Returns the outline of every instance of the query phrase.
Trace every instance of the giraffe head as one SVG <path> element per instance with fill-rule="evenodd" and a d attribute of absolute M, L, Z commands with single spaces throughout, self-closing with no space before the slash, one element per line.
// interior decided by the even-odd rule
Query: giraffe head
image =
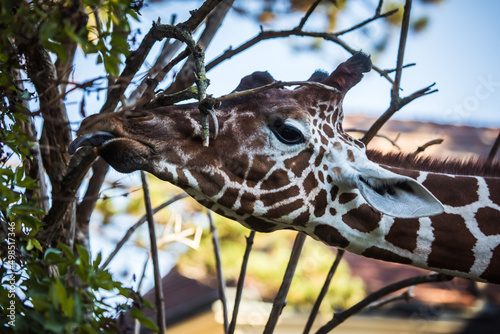
<path fill-rule="evenodd" d="M 290 228 L 306 231 L 309 223 L 323 219 L 332 222 L 331 218 L 345 202 L 340 195 L 358 197 L 351 205 L 369 204 L 371 210 L 398 217 L 417 217 L 434 215 L 442 212 L 442 206 L 429 191 L 412 179 L 395 174 L 368 160 L 363 144 L 347 135 L 342 128 L 343 113 L 342 104 L 345 93 L 360 81 L 364 73 L 371 69 L 371 59 L 366 54 L 358 53 L 339 66 L 331 75 L 317 72 L 309 79 L 334 87 L 337 91 L 311 86 L 302 86 L 293 90 L 276 88 L 226 101 L 216 110 L 219 129 L 218 139 L 212 138 L 209 148 L 202 145 L 200 115 L 197 104 L 177 105 L 150 110 L 90 116 L 82 122 L 77 138 L 70 147 L 71 152 L 82 146 L 94 146 L 98 154 L 117 170 L 126 173 L 138 170 L 145 170 L 184 189 L 205 206 L 258 231 L 270 231 L 282 228 Z M 267 72 L 257 72 L 242 79 L 236 91 L 258 87 L 275 81 Z"/>

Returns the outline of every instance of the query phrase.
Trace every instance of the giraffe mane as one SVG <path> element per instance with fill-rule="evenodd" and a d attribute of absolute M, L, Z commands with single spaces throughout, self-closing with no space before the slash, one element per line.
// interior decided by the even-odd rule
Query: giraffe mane
<path fill-rule="evenodd" d="M 500 161 L 489 161 L 484 158 L 455 159 L 449 158 L 440 159 L 433 157 L 416 155 L 411 153 L 396 152 L 386 153 L 376 150 L 367 150 L 367 156 L 373 162 L 393 167 L 424 171 L 437 173 L 441 173 L 457 175 L 468 175 L 488 177 L 500 177 Z"/>

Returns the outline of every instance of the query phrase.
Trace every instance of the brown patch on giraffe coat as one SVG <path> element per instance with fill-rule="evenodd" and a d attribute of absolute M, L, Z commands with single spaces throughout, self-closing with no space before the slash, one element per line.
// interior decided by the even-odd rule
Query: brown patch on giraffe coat
<path fill-rule="evenodd" d="M 310 215 L 308 210 L 306 210 L 306 211 L 302 213 L 293 220 L 291 225 L 296 226 L 305 226 L 310 220 Z"/>
<path fill-rule="evenodd" d="M 385 238 L 389 242 L 396 246 L 411 252 L 416 248 L 417 244 L 417 240 L 418 232 L 420 225 L 419 220 L 416 218 L 409 219 L 395 218 L 394 222 Z"/>
<path fill-rule="evenodd" d="M 450 269 L 468 273 L 474 262 L 475 258 L 472 250 L 477 240 L 472 234 L 466 226 L 464 218 L 459 215 L 444 213 L 430 218 L 435 238 L 432 244 L 430 253 L 427 262 L 430 267 Z"/>
<path fill-rule="evenodd" d="M 323 127 L 323 131 L 327 137 L 332 138 L 335 136 L 335 135 L 332 128 L 328 124 L 324 124 Z"/>
<path fill-rule="evenodd" d="M 279 191 L 273 192 L 266 192 L 260 196 L 260 199 L 265 207 L 267 207 L 271 206 L 276 203 L 278 203 L 284 200 L 298 196 L 300 193 L 300 188 L 297 186 L 293 186 Z"/>
<path fill-rule="evenodd" d="M 494 209 L 490 207 L 486 207 L 484 208 L 479 208 L 475 215 L 476 220 L 481 231 L 487 236 L 492 235 L 496 235 L 500 234 L 500 223 L 497 219 L 498 214 L 498 210 Z"/>
<path fill-rule="evenodd" d="M 280 218 L 285 216 L 299 209 L 304 205 L 304 201 L 302 199 L 298 199 L 294 201 L 286 204 L 280 205 L 267 211 L 264 215 L 264 217 L 273 219 L 276 218 Z"/>
<path fill-rule="evenodd" d="M 342 193 L 339 197 L 339 203 L 341 204 L 345 204 L 355 199 L 358 195 L 357 193 Z"/>
<path fill-rule="evenodd" d="M 321 189 L 319 193 L 317 195 L 315 199 L 315 202 L 314 215 L 319 218 L 325 214 L 328 200 L 327 197 L 328 193 L 323 189 Z"/>
<path fill-rule="evenodd" d="M 199 173 L 194 173 L 193 171 L 192 175 L 197 182 L 198 186 L 203 194 L 209 197 L 212 197 L 219 193 L 225 183 L 225 179 L 220 175 L 216 173 L 208 174 L 203 172 Z"/>
<path fill-rule="evenodd" d="M 377 211 L 372 208 L 367 204 L 363 204 L 356 208 L 351 210 L 342 216 L 343 222 L 352 228 L 357 230 L 361 232 L 370 232 L 377 228 L 380 221 L 382 217 L 381 213 Z"/>
<path fill-rule="evenodd" d="M 333 143 L 333 148 L 337 150 L 337 151 L 341 151 L 342 149 L 342 145 L 340 143 L 336 141 L 336 142 Z"/>
<path fill-rule="evenodd" d="M 333 170 L 332 171 L 337 177 L 338 178 L 340 179 L 342 175 L 342 171 L 340 167 L 335 167 L 331 169 Z"/>
<path fill-rule="evenodd" d="M 387 261 L 391 262 L 395 262 L 405 264 L 411 264 L 412 260 L 408 258 L 399 255 L 387 250 L 374 246 L 367 248 L 361 255 L 368 257 Z"/>
<path fill-rule="evenodd" d="M 356 162 L 355 161 L 355 158 L 353 152 L 351 150 L 347 150 L 347 160 L 352 163 Z"/>
<path fill-rule="evenodd" d="M 232 181 L 241 183 L 241 180 L 245 178 L 245 174 L 249 167 L 249 162 L 248 157 L 237 156 L 235 157 L 233 156 L 232 158 L 224 159 L 224 166 L 227 170 L 227 174 Z"/>
<path fill-rule="evenodd" d="M 489 282 L 498 284 L 499 282 L 500 284 L 500 270 L 499 272 L 500 264 L 500 245 L 498 245 L 492 252 L 492 257 L 487 268 L 486 269 L 480 276 L 480 278 L 487 280 Z"/>
<path fill-rule="evenodd" d="M 264 220 L 252 216 L 245 219 L 245 223 L 252 229 L 258 232 L 268 233 L 274 231 L 278 229 L 276 224 L 268 222 Z"/>
<path fill-rule="evenodd" d="M 269 157 L 265 155 L 255 155 L 252 160 L 252 164 L 250 169 L 246 177 L 247 183 L 248 181 L 256 183 L 262 180 L 272 168 L 276 162 L 269 159 Z"/>
<path fill-rule="evenodd" d="M 223 195 L 217 200 L 217 203 L 228 208 L 232 208 L 236 201 L 239 193 L 239 189 L 237 188 L 227 188 Z"/>
<path fill-rule="evenodd" d="M 306 190 L 306 193 L 312 192 L 310 191 L 318 186 L 318 181 L 314 174 L 315 173 L 311 171 L 306 177 L 303 182 L 304 189 Z"/>
<path fill-rule="evenodd" d="M 287 159 L 284 162 L 286 169 L 290 170 L 297 176 L 301 176 L 303 172 L 310 164 L 309 162 L 312 155 L 312 151 L 310 150 L 305 150 L 300 152 L 297 156 Z"/>
<path fill-rule="evenodd" d="M 434 174 L 429 174 L 423 184 L 434 196 L 444 204 L 454 207 L 461 207 L 475 202 L 479 199 L 477 191 L 478 191 L 478 186 L 477 179 L 470 177 L 452 177 L 444 175 Z M 446 191 L 450 186 L 452 184 L 456 185 L 460 191 L 454 192 Z"/>
<path fill-rule="evenodd" d="M 333 202 L 336 198 L 339 191 L 339 187 L 336 185 L 335 185 L 331 188 L 330 193 L 330 201 L 332 201 Z M 331 183 L 330 181 L 329 183 Z"/>
<path fill-rule="evenodd" d="M 275 171 L 271 173 L 271 174 L 261 185 L 261 189 L 266 190 L 270 190 L 284 187 L 290 183 L 290 179 L 289 178 L 286 170 L 280 169 L 276 169 Z"/>
<path fill-rule="evenodd" d="M 184 172 L 181 168 L 177 168 L 176 170 L 177 174 L 177 180 L 176 184 L 181 187 L 184 187 L 188 185 L 188 180 Z"/>
<path fill-rule="evenodd" d="M 486 178 L 484 179 L 488 187 L 489 191 L 489 197 L 492 202 L 498 205 L 500 205 L 500 178 Z"/>
<path fill-rule="evenodd" d="M 320 183 L 324 184 L 325 182 L 325 180 L 324 175 L 322 171 L 318 171 L 318 179 Z"/>
<path fill-rule="evenodd" d="M 333 216 L 335 216 L 337 213 L 336 209 L 332 207 L 332 208 L 329 209 L 330 214 Z"/>
<path fill-rule="evenodd" d="M 240 208 L 234 212 L 236 212 L 236 214 L 241 215 L 246 213 L 248 214 L 252 214 L 254 210 L 255 203 L 257 199 L 255 195 L 251 193 L 247 192 L 243 193 L 240 199 Z"/>
<path fill-rule="evenodd" d="M 331 246 L 344 248 L 348 246 L 350 241 L 343 236 L 341 234 L 337 229 L 329 225 L 321 224 L 316 226 L 314 230 L 314 234 L 322 241 L 327 244 Z"/>
<path fill-rule="evenodd" d="M 319 167 L 323 161 L 324 155 L 326 151 L 323 147 L 320 147 L 319 153 L 318 154 L 316 158 L 314 163 L 316 167 Z"/>

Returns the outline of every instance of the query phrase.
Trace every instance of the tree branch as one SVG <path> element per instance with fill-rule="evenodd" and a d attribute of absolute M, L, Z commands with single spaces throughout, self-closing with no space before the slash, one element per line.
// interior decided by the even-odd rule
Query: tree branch
<path fill-rule="evenodd" d="M 234 49 L 229 49 L 224 52 L 218 57 L 213 60 L 205 66 L 207 72 L 224 61 L 229 59 L 253 46 L 258 43 L 265 40 L 277 38 L 283 38 L 292 36 L 313 37 L 322 38 L 322 39 L 336 43 L 350 53 L 353 54 L 358 51 L 352 48 L 345 42 L 336 36 L 336 34 L 332 33 L 309 32 L 292 29 L 293 30 L 273 31 L 263 31 L 251 39 Z M 376 66 L 371 67 L 382 76 L 392 83 L 393 81 L 385 72 L 385 71 Z"/>
<path fill-rule="evenodd" d="M 373 17 L 366 20 L 352 27 L 336 33 L 334 33 L 338 36 L 351 32 L 364 26 L 378 19 L 386 17 L 394 14 L 398 11 L 397 7 L 396 9 L 390 11 L 383 14 L 379 14 L 381 13 L 377 11 Z"/>
<path fill-rule="evenodd" d="M 239 306 L 241 301 L 244 285 L 246 275 L 246 271 L 250 254 L 252 249 L 253 243 L 254 238 L 256 233 L 255 231 L 251 230 L 249 235 L 246 239 L 246 247 L 242 262 L 240 273 L 238 280 L 235 299 L 234 305 L 231 322 L 228 330 L 228 334 L 233 334 L 237 323 L 237 318 L 239 310 Z"/>
<path fill-rule="evenodd" d="M 396 112 L 409 103 L 417 98 L 437 92 L 437 90 L 430 89 L 436 84 L 433 84 L 415 92 L 407 97 L 400 99 L 390 105 L 388 109 L 374 122 L 370 128 L 366 133 L 361 140 L 366 146 L 369 143 L 381 128 Z"/>
<path fill-rule="evenodd" d="M 162 285 L 162 278 L 160 273 L 155 228 L 152 205 L 149 191 L 149 187 L 146 172 L 141 171 L 141 180 L 143 185 L 144 199 L 150 239 L 151 256 L 152 258 L 154 272 L 155 292 L 156 311 L 157 317 L 157 323 L 160 333 L 165 333 L 166 329 L 164 305 L 164 299 Z"/>
<path fill-rule="evenodd" d="M 433 274 L 418 276 L 400 281 L 387 286 L 371 294 L 361 301 L 345 311 L 339 313 L 335 313 L 333 318 L 326 324 L 317 331 L 317 334 L 326 334 L 351 316 L 359 312 L 375 301 L 389 294 L 397 291 L 403 288 L 419 284 L 446 281 L 453 279 L 453 277 L 448 275 L 433 273 Z"/>
<path fill-rule="evenodd" d="M 204 52 L 206 50 L 222 23 L 232 5 L 235 0 L 223 0 L 207 17 L 205 27 L 197 43 Z M 172 94 L 188 88 L 195 82 L 194 67 L 194 59 L 193 55 L 190 55 L 180 71 L 177 74 L 174 81 L 165 91 L 166 94 Z"/>
<path fill-rule="evenodd" d="M 496 139 L 488 155 L 487 160 L 489 161 L 493 161 L 500 146 L 500 131 L 499 134 Z"/>
<path fill-rule="evenodd" d="M 301 20 L 299 24 L 295 29 L 300 30 L 298 31 L 302 30 L 305 24 L 309 18 L 310 16 L 322 0 L 316 0 L 309 8 L 302 19 Z"/>
<path fill-rule="evenodd" d="M 225 292 L 226 288 L 225 280 L 223 275 L 222 264 L 220 254 L 220 247 L 218 234 L 213 219 L 211 212 L 208 209 L 207 214 L 209 221 L 212 241 L 215 258 L 216 267 L 217 271 L 218 282 L 219 298 L 221 300 L 223 312 L 223 319 L 224 333 L 228 333 L 228 314 L 226 296 Z"/>
<path fill-rule="evenodd" d="M 294 243 L 289 262 L 287 266 L 283 280 L 277 295 L 274 301 L 272 309 L 268 320 L 265 327 L 263 334 L 271 334 L 273 333 L 279 318 L 283 309 L 286 305 L 286 297 L 293 279 L 299 258 L 306 238 L 306 233 L 298 232 Z"/>
<path fill-rule="evenodd" d="M 391 94 L 391 104 L 395 104 L 398 100 L 402 74 L 402 69 L 406 44 L 407 37 L 409 28 L 410 14 L 411 10 L 412 0 L 406 0 L 404 8 L 402 25 L 401 30 L 399 46 L 398 52 L 395 78 L 392 89 Z"/>
<path fill-rule="evenodd" d="M 303 332 L 303 334 L 308 334 L 310 331 L 313 325 L 321 304 L 329 288 L 331 282 L 345 251 L 341 249 L 337 249 L 337 254 L 335 259 L 328 273 L 322 288 L 314 304 Z"/>
<path fill-rule="evenodd" d="M 91 215 L 95 208 L 96 203 L 99 197 L 98 195 L 108 170 L 109 170 L 109 166 L 102 158 L 98 158 L 96 162 L 93 165 L 93 172 L 91 177 L 84 197 L 77 207 L 76 214 L 76 218 L 78 227 L 78 232 L 76 238 L 78 244 L 89 246 L 89 242 L 88 227 Z M 79 235 L 80 232 L 83 235 Z"/>

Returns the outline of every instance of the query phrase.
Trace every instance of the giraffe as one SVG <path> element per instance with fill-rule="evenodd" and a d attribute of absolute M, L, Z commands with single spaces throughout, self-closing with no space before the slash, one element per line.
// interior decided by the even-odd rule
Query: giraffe
<path fill-rule="evenodd" d="M 329 75 L 318 71 L 309 79 L 336 88 L 336 92 L 312 86 L 303 86 L 293 89 L 275 88 L 225 101 L 215 111 L 219 129 L 218 139 L 211 131 L 211 146 L 202 146 L 200 115 L 197 104 L 175 105 L 149 110 L 90 116 L 83 121 L 69 150 L 72 154 L 81 146 L 93 146 L 99 155 L 119 172 L 147 171 L 182 188 L 202 205 L 251 229 L 261 232 L 270 232 L 281 229 L 294 229 L 326 244 L 368 257 L 415 266 L 451 275 L 485 282 L 500 283 L 500 169 L 498 164 L 483 168 L 479 164 L 433 161 L 407 155 L 387 156 L 367 150 L 364 144 L 344 133 L 342 102 L 346 92 L 359 82 L 371 68 L 371 60 L 366 54 L 356 53 Z M 236 91 L 259 87 L 275 81 L 268 72 L 256 72 L 242 79 Z"/>

